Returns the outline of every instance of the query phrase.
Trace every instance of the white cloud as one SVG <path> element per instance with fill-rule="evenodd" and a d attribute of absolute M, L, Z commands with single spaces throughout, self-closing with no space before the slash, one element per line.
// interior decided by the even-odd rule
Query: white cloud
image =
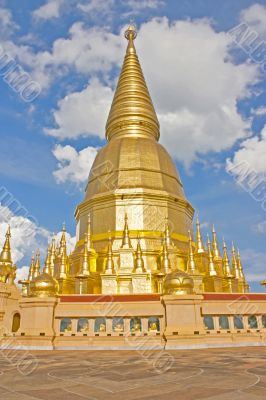
<path fill-rule="evenodd" d="M 252 30 L 253 30 L 259 34 L 259 35 L 264 36 L 266 35 L 266 7 L 260 4 L 253 4 L 253 5 L 246 9 L 242 11 L 240 16 L 242 21 L 246 22 Z"/>
<path fill-rule="evenodd" d="M 210 151 L 217 152 L 228 149 L 239 139 L 247 136 L 250 126 L 250 122 L 243 119 L 237 108 L 237 101 L 250 95 L 249 86 L 257 82 L 257 66 L 244 64 L 235 65 L 229 56 L 230 39 L 224 32 L 216 33 L 208 20 L 186 21 L 178 21 L 170 24 L 166 18 L 153 20 L 141 26 L 137 43 L 138 50 L 143 67 L 158 114 L 161 125 L 161 140 L 171 152 L 174 157 L 188 166 L 200 155 L 205 154 Z"/>
<path fill-rule="evenodd" d="M 67 181 L 78 184 L 84 183 L 87 179 L 93 162 L 96 156 L 98 149 L 93 147 L 88 147 L 78 152 L 70 145 L 63 146 L 58 145 L 54 148 L 53 153 L 57 160 L 59 161 L 57 170 L 53 172 L 53 174 L 58 184 L 59 183 L 63 183 Z"/>
<path fill-rule="evenodd" d="M 41 255 L 41 259 L 43 263 L 46 255 L 48 241 L 51 242 L 52 232 L 39 225 L 37 220 L 31 215 L 27 211 L 19 202 L 17 198 L 11 197 L 9 192 L 5 197 L 1 191 L 2 206 L 0 204 L 0 252 L 5 241 L 5 235 L 9 223 L 11 230 L 11 246 L 12 260 L 17 266 L 17 280 L 22 279 L 27 275 L 28 270 L 28 266 L 24 265 L 27 263 L 30 264 L 32 252 L 36 252 L 39 248 Z M 75 243 L 75 237 L 73 237 L 66 231 L 66 240 L 68 248 L 68 252 L 73 250 Z M 61 237 L 62 231 L 56 234 L 56 240 L 59 241 Z M 7 205 L 3 205 L 4 202 Z"/>
<path fill-rule="evenodd" d="M 97 72 L 107 72 L 120 60 L 122 52 L 121 49 L 121 39 L 117 36 L 109 32 L 95 28 L 85 28 L 83 24 L 79 22 L 73 24 L 69 31 L 69 39 L 61 38 L 56 40 L 53 45 L 52 52 L 47 55 L 47 59 L 43 59 L 45 63 L 51 63 L 54 65 L 58 65 L 62 64 L 74 67 L 79 72 L 86 74 Z"/>
<path fill-rule="evenodd" d="M 93 79 L 83 91 L 79 92 L 75 92 L 68 95 L 58 102 L 58 109 L 53 113 L 57 128 L 46 128 L 45 131 L 48 135 L 56 137 L 60 139 L 71 138 L 77 138 L 80 136 L 88 136 L 93 135 L 101 138 L 105 138 L 105 125 L 113 95 L 112 89 L 106 86 L 103 86 L 97 79 Z"/>
<path fill-rule="evenodd" d="M 101 16 L 106 16 L 106 14 L 111 13 L 112 8 L 116 5 L 114 0 L 90 0 L 85 3 L 78 3 L 77 8 L 93 17 L 96 15 L 101 14 Z"/>
<path fill-rule="evenodd" d="M 2 7 L 0 7 L 0 26 L 1 38 L 3 41 L 3 37 L 7 36 L 11 33 L 16 29 L 17 29 L 17 26 L 13 20 L 12 14 L 10 10 L 6 8 Z"/>
<path fill-rule="evenodd" d="M 0 208 L 0 230 L 1 234 L 0 239 L 0 246 L 2 247 L 5 240 L 5 233 L 7 229 L 9 222 L 11 229 L 11 238 L 12 250 L 13 262 L 16 263 L 22 260 L 25 256 L 30 257 L 32 250 L 36 250 L 38 247 L 43 251 L 46 247 L 48 238 L 50 234 L 48 230 L 38 225 L 37 221 L 32 216 L 28 215 L 26 216 L 16 215 L 9 207 L 1 205 Z M 18 200 L 13 199 L 14 202 Z M 24 210 L 21 208 L 20 212 Z"/>
<path fill-rule="evenodd" d="M 227 170 L 231 172 L 234 175 L 238 175 L 240 171 L 239 172 L 238 166 L 244 165 L 247 166 L 249 171 L 253 171 L 259 176 L 263 177 L 266 172 L 266 156 L 265 158 L 266 150 L 266 126 L 264 126 L 260 136 L 254 136 L 242 142 L 240 146 L 240 149 L 236 151 L 231 159 L 227 159 Z"/>
<path fill-rule="evenodd" d="M 149 10 L 149 11 L 157 9 L 165 4 L 165 2 L 160 0 L 125 0 L 121 3 L 129 8 L 129 11 L 123 14 L 123 17 L 127 17 L 131 15 L 136 15 L 140 14 L 145 10 Z"/>
<path fill-rule="evenodd" d="M 63 4 L 63 0 L 48 0 L 46 3 L 37 9 L 33 11 L 33 17 L 38 20 L 43 19 L 43 20 L 47 20 L 53 18 L 58 18 L 60 14 L 60 8 Z"/>
<path fill-rule="evenodd" d="M 259 116 L 265 116 L 266 114 L 266 106 L 262 106 L 255 109 L 252 109 L 252 115 Z"/>
<path fill-rule="evenodd" d="M 34 52 L 32 48 L 28 45 L 18 45 L 10 40 L 3 42 L 3 47 L 10 56 L 16 59 L 30 72 L 32 77 L 41 85 L 43 89 L 48 89 L 55 78 L 63 76 L 73 70 L 86 76 L 101 74 L 108 81 L 110 71 L 121 61 L 123 50 L 123 43 L 120 37 L 105 30 L 94 28 L 85 28 L 82 22 L 77 22 L 70 27 L 69 32 L 68 38 L 59 38 L 55 40 L 50 51 L 46 51 Z"/>
<path fill-rule="evenodd" d="M 266 233 L 266 221 L 263 221 L 259 223 L 254 226 L 256 232 L 260 234 L 262 234 Z"/>
<path fill-rule="evenodd" d="M 141 10 L 146 8 L 155 9 L 159 7 L 160 6 L 165 4 L 165 2 L 160 0 L 126 0 L 124 3 L 133 9 Z"/>
<path fill-rule="evenodd" d="M 16 275 L 16 280 L 17 284 L 20 280 L 24 280 L 28 279 L 29 271 L 29 266 L 23 266 L 19 268 L 17 268 Z"/>

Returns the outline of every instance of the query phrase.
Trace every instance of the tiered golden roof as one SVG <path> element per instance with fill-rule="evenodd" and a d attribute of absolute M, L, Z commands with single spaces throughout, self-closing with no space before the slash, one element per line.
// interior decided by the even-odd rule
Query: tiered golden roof
<path fill-rule="evenodd" d="M 134 40 L 137 35 L 134 26 L 130 25 L 125 33 L 128 43 L 126 54 L 120 75 L 114 97 L 111 107 L 106 125 L 106 136 L 109 141 L 113 136 L 129 135 L 134 134 L 151 136 L 158 140 L 159 138 L 159 124 L 150 95 L 146 84 L 134 45 Z"/>

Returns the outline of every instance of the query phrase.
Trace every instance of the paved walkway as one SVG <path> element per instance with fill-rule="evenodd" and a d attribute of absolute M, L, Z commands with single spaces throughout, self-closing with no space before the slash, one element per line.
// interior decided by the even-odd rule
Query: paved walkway
<path fill-rule="evenodd" d="M 266 348 L 218 349 L 160 352 L 94 351 L 58 351 L 52 352 L 0 351 L 0 400 L 35 400 L 39 399 L 52 400 L 99 400 L 104 399 L 129 400 L 133 399 L 154 400 L 164 399 L 171 400 L 195 400 L 199 399 L 218 400 L 253 400 L 266 399 Z"/>

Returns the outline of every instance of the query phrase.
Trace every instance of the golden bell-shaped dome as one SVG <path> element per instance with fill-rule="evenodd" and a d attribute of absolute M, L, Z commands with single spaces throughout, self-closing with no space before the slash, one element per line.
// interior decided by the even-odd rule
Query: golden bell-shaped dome
<path fill-rule="evenodd" d="M 44 272 L 42 274 L 33 279 L 30 283 L 30 296 L 33 297 L 54 297 L 58 292 L 58 284 L 56 280 L 50 275 Z"/>
<path fill-rule="evenodd" d="M 193 292 L 194 284 L 193 279 L 185 272 L 180 270 L 176 270 L 172 272 L 166 275 L 166 276 L 163 283 L 163 293 L 167 295 L 181 295 L 192 294 Z"/>

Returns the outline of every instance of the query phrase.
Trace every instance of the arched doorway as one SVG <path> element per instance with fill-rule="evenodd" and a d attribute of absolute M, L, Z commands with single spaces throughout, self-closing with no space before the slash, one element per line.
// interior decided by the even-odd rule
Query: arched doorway
<path fill-rule="evenodd" d="M 21 317 L 19 313 L 15 313 L 13 317 L 12 328 L 12 332 L 14 333 L 18 331 L 20 327 L 20 325 Z"/>

